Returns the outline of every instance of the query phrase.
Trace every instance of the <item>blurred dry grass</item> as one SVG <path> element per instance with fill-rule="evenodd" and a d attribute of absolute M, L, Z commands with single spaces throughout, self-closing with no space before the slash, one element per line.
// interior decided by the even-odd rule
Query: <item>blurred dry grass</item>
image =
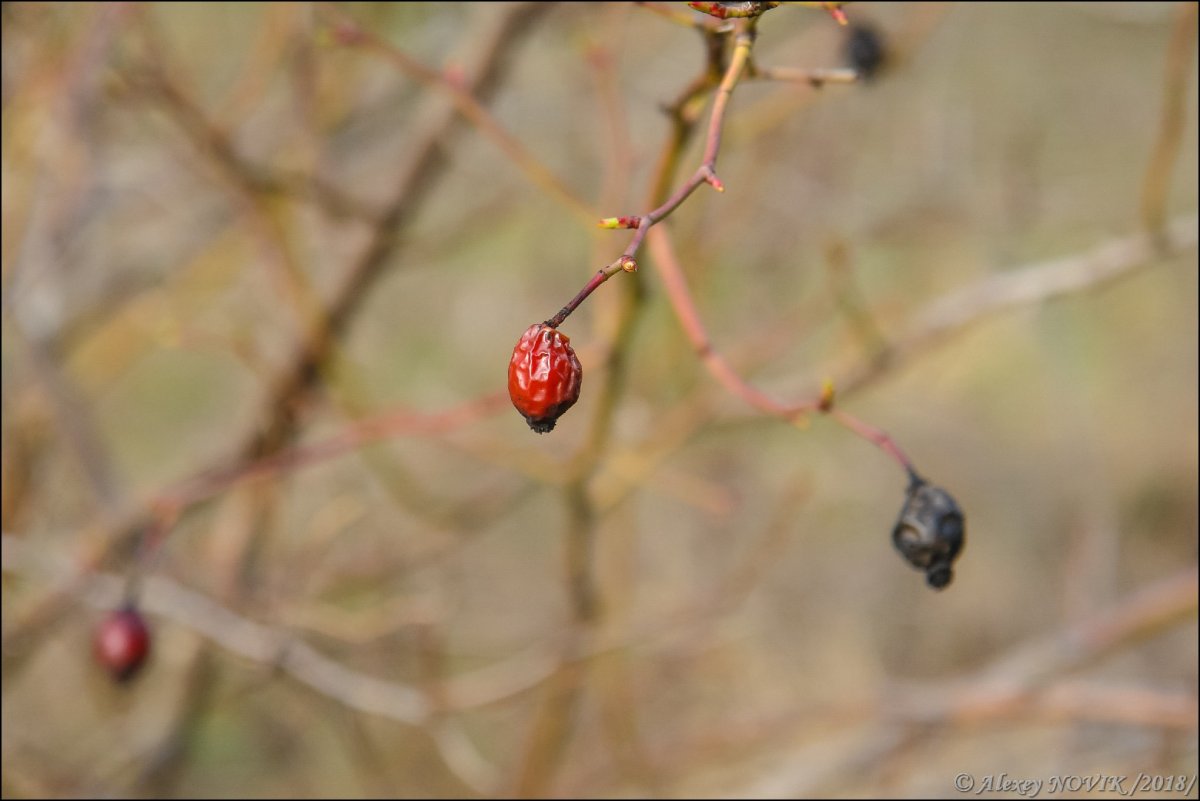
<path fill-rule="evenodd" d="M 617 275 L 565 324 L 586 366 L 583 398 L 550 436 L 534 437 L 506 403 L 442 434 L 387 438 L 228 492 L 187 512 L 167 534 L 145 594 L 156 636 L 154 664 L 131 690 L 114 690 L 88 661 L 90 631 L 136 558 L 132 549 L 108 555 L 50 626 L 33 616 L 98 528 L 202 469 L 292 440 L 319 441 L 372 414 L 437 413 L 499 390 L 512 343 L 530 322 L 551 315 L 626 244 L 626 234 L 592 230 L 470 124 L 437 141 L 447 169 L 425 181 L 379 268 L 320 373 L 320 389 L 281 416 L 296 427 L 262 440 L 269 387 L 372 236 L 440 96 L 370 49 L 342 43 L 309 4 L 3 4 L 3 267 L 4 795 L 453 795 L 469 793 L 954 797 L 954 775 L 1196 774 L 1197 336 L 1195 47 L 1182 50 L 1182 145 L 1169 166 L 1166 218 L 1183 215 L 1193 243 L 1099 288 L 1004 313 L 904 357 L 845 401 L 847 408 L 891 432 L 926 474 L 953 491 L 968 515 L 968 545 L 952 588 L 936 595 L 894 554 L 889 539 L 905 480 L 883 455 L 820 418 L 803 432 L 751 413 L 710 378 L 693 355 L 650 269 L 607 439 L 589 441 L 608 379 L 604 365 L 631 281 Z M 847 279 L 883 340 L 892 342 L 931 300 L 962 287 L 1143 230 L 1143 189 L 1170 89 L 1169 42 L 1186 19 L 1176 3 L 889 5 L 850 7 L 905 47 L 905 58 L 872 84 L 823 88 L 751 82 L 737 88 L 719 165 L 726 193 L 698 192 L 668 222 L 713 339 L 766 390 L 791 397 L 814 393 L 823 377 L 869 361 L 877 344 L 845 306 Z M 629 5 L 563 4 L 532 20 L 498 71 L 494 118 L 586 203 L 606 214 L 639 213 L 667 124 L 659 111 L 704 65 L 696 33 Z M 471 73 L 491 19 L 516 12 L 490 4 L 348 5 L 339 8 L 414 59 Z M 785 7 L 763 17 L 756 55 L 763 65 L 836 66 L 842 31 L 818 10 Z M 354 683 L 368 677 L 416 688 L 428 708 L 408 724 L 372 706 L 388 689 Z M 580 615 L 566 571 L 585 529 L 599 612 Z M 282 633 L 355 672 L 342 675 L 270 649 Z M 268 629 L 242 628 L 177 594 L 185 587 Z"/>

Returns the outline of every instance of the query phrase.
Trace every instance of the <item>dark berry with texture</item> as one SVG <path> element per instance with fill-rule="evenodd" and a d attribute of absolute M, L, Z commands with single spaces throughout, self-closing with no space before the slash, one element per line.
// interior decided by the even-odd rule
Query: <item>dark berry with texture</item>
<path fill-rule="evenodd" d="M 877 76 L 887 59 L 887 52 L 883 37 L 878 29 L 868 24 L 860 23 L 849 28 L 843 47 L 843 55 L 846 64 L 855 70 L 864 81 Z"/>
<path fill-rule="evenodd" d="M 558 418 L 578 401 L 582 379 L 582 367 L 571 346 L 569 337 L 544 323 L 538 323 L 526 330 L 515 347 L 509 364 L 508 383 L 510 397 L 515 407 L 525 418 L 532 430 L 539 433 L 547 433 L 553 429 Z"/>
<path fill-rule="evenodd" d="M 915 568 L 925 572 L 927 584 L 934 589 L 940 590 L 949 585 L 953 578 L 953 563 L 959 556 L 965 543 L 965 518 L 952 496 L 944 490 L 914 476 L 907 491 L 907 498 L 893 531 L 893 543 L 902 556 Z"/>
<path fill-rule="evenodd" d="M 149 630 L 143 618 L 136 608 L 128 606 L 111 613 L 99 626 L 96 631 L 94 645 L 96 660 L 119 682 L 126 682 L 132 679 L 142 668 L 149 653 L 151 639 Z"/>

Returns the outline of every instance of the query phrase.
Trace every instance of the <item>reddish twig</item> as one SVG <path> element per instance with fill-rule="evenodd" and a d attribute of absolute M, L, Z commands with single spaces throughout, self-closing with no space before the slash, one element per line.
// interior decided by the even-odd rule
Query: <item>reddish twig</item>
<path fill-rule="evenodd" d="M 849 430 L 875 444 L 895 459 L 914 480 L 917 476 L 912 462 L 887 433 L 833 407 L 833 387 L 827 384 L 818 398 L 796 403 L 784 403 L 772 398 L 746 382 L 715 349 L 701 321 L 668 232 L 662 228 L 652 233 L 650 247 L 669 299 L 681 325 L 706 368 L 725 388 L 762 412 L 794 424 L 814 412 L 827 413 L 837 422 Z"/>
<path fill-rule="evenodd" d="M 717 91 L 712 110 L 702 162 L 693 174 L 669 197 L 658 207 L 642 215 L 631 217 L 604 218 L 599 225 L 606 228 L 636 228 L 635 233 L 627 247 L 617 259 L 599 270 L 576 296 L 545 324 L 556 329 L 597 287 L 619 272 L 636 270 L 636 256 L 649 230 L 672 213 L 701 185 L 707 183 L 720 192 L 724 192 L 724 185 L 716 174 L 715 167 L 721 144 L 721 135 L 729 100 L 749 61 L 756 33 L 755 18 L 740 21 L 735 40 L 734 50 Z"/>

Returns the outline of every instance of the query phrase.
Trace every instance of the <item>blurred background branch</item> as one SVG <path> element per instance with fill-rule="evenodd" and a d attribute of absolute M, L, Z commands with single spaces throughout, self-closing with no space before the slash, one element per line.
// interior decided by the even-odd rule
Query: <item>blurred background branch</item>
<path fill-rule="evenodd" d="M 1196 769 L 1196 4 L 848 4 L 844 28 L 819 4 L 780 4 L 749 25 L 670 4 L 3 4 L 3 349 L 0 364 L 4 694 L 0 781 L 5 796 L 624 795 L 946 796 L 956 774 L 1185 774 Z M 934 597 L 893 553 L 889 536 L 905 489 L 892 464 L 819 418 L 832 409 L 878 445 L 892 442 L 951 489 L 968 512 L 968 544 L 953 587 Z M 597 272 L 619 273 L 565 321 L 585 370 L 583 397 L 551 435 L 534 437 L 499 392 L 512 341 Z M 94 624 L 125 600 L 145 611 L 155 646 L 134 684 L 117 687 L 89 658 Z M 623 269 L 645 235 L 650 259 L 669 236 L 666 272 Z M 627 238 L 594 227 L 598 218 L 655 209 L 655 231 L 638 216 Z M 778 397 L 808 399 L 780 426 Z"/>

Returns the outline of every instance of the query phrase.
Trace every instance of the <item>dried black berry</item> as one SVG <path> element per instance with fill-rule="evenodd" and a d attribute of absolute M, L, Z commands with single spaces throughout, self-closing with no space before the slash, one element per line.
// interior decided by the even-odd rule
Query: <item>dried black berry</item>
<path fill-rule="evenodd" d="M 843 53 L 846 64 L 855 70 L 864 81 L 873 78 L 886 62 L 887 54 L 882 35 L 875 27 L 860 22 L 849 29 L 843 47 Z"/>
<path fill-rule="evenodd" d="M 965 538 L 965 519 L 954 499 L 945 490 L 930 484 L 914 474 L 907 491 L 907 497 L 892 534 L 894 545 L 904 558 L 915 568 L 925 572 L 928 586 L 940 590 L 950 584 L 953 578 L 953 563 L 961 553 Z"/>

